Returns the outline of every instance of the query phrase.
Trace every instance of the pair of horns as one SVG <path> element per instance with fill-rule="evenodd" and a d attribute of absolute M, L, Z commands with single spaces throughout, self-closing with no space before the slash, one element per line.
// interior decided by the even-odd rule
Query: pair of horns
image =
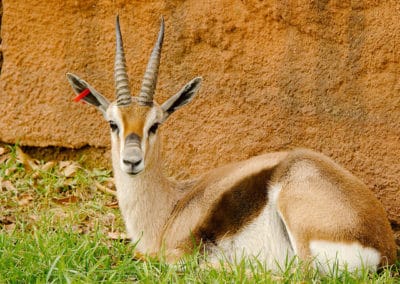
<path fill-rule="evenodd" d="M 157 41 L 152 51 L 144 76 L 140 92 L 137 98 L 139 104 L 148 105 L 153 103 L 153 98 L 156 87 L 162 46 L 164 34 L 164 19 L 161 17 L 161 24 L 158 36 Z M 119 21 L 119 15 L 116 18 L 116 45 L 115 68 L 115 82 L 117 102 L 118 105 L 128 105 L 132 103 L 130 85 L 126 69 L 126 61 L 123 46 L 122 38 Z"/>

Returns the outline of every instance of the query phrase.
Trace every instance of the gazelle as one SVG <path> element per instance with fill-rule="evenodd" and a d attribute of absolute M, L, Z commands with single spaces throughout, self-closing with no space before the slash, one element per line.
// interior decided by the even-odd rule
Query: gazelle
<path fill-rule="evenodd" d="M 151 53 L 139 95 L 132 97 L 128 78 L 119 21 L 117 16 L 116 29 L 115 85 L 116 89 L 116 100 L 111 102 L 78 76 L 68 73 L 67 77 L 74 90 L 87 103 L 95 106 L 109 123 L 111 128 L 112 160 L 119 204 L 129 236 L 137 244 L 136 249 L 139 253 L 157 255 L 163 249 L 168 262 L 175 262 L 200 244 L 212 259 L 223 255 L 230 262 L 238 258 L 256 256 L 271 269 L 275 269 L 277 264 L 282 266 L 288 257 L 297 256 L 302 260 L 310 260 L 324 271 L 337 260 L 341 268 L 345 265 L 351 270 L 363 267 L 376 268 L 382 265 L 392 264 L 395 260 L 396 248 L 393 235 L 384 209 L 372 192 L 357 178 L 327 157 L 309 150 L 298 150 L 266 154 L 211 170 L 191 180 L 177 182 L 164 176 L 163 169 L 159 128 L 173 112 L 190 102 L 200 87 L 201 78 L 196 78 L 189 82 L 177 93 L 160 105 L 154 99 L 164 32 L 164 22 L 162 18 L 157 41 Z"/>

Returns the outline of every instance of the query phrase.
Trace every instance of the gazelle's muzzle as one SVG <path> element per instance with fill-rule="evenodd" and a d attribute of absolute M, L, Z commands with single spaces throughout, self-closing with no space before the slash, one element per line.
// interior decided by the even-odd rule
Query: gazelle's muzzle
<path fill-rule="evenodd" d="M 135 134 L 132 133 L 126 137 L 125 142 L 121 155 L 121 169 L 128 174 L 135 175 L 141 172 L 144 168 L 144 161 L 143 152 L 141 148 L 140 138 Z"/>

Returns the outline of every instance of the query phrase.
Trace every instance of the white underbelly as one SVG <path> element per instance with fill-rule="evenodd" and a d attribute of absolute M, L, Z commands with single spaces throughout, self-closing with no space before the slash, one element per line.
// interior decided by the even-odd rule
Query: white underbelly
<path fill-rule="evenodd" d="M 294 253 L 291 246 L 285 229 L 276 209 L 275 202 L 277 192 L 272 189 L 269 194 L 268 203 L 263 209 L 259 216 L 258 216 L 235 235 L 224 238 L 217 243 L 217 247 L 212 250 L 212 255 L 213 261 L 217 259 L 222 259 L 233 263 L 238 262 L 244 258 L 248 258 L 250 261 L 254 257 L 269 269 L 276 271 L 280 268 L 286 267 L 285 263 L 293 259 Z"/>

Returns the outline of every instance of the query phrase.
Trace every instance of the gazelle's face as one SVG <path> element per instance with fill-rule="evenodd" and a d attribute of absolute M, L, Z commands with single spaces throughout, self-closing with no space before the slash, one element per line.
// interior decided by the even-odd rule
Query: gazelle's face
<path fill-rule="evenodd" d="M 150 57 L 144 77 L 140 93 L 137 97 L 132 97 L 130 92 L 129 81 L 127 74 L 121 34 L 118 15 L 116 22 L 116 48 L 115 71 L 116 101 L 111 103 L 84 80 L 73 74 L 68 73 L 67 77 L 76 94 L 85 102 L 94 106 L 101 111 L 104 117 L 110 125 L 111 131 L 112 151 L 114 167 L 118 166 L 124 172 L 129 175 L 133 176 L 143 172 L 148 164 L 152 161 L 154 145 L 155 146 L 158 127 L 177 109 L 190 102 L 200 86 L 201 78 L 197 77 L 185 85 L 179 92 L 172 96 L 160 106 L 153 100 L 156 84 L 164 31 L 164 20 L 161 18 L 161 25 L 157 40 Z"/>
<path fill-rule="evenodd" d="M 148 163 L 152 160 L 152 152 L 155 143 L 159 125 L 163 122 L 164 116 L 162 109 L 155 103 L 151 106 L 142 106 L 133 101 L 131 105 L 123 107 L 119 106 L 115 103 L 110 105 L 106 112 L 106 118 L 110 126 L 112 146 L 115 157 L 118 161 L 120 167 L 122 171 L 130 175 L 136 175 L 143 171 Z"/>

